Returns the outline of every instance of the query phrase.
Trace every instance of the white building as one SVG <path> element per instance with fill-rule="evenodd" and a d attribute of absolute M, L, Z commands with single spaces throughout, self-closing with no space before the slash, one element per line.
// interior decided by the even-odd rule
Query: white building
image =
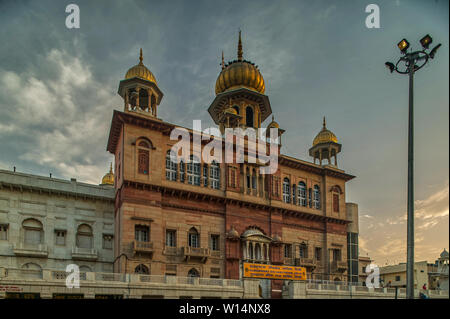
<path fill-rule="evenodd" d="M 67 264 L 78 264 L 82 272 L 112 272 L 114 224 L 114 188 L 110 185 L 104 183 L 111 179 L 112 171 L 105 176 L 102 186 L 77 182 L 74 178 L 70 181 L 3 170 L 0 170 L 0 267 L 15 269 L 35 269 L 38 273 L 43 269 L 65 270 Z"/>

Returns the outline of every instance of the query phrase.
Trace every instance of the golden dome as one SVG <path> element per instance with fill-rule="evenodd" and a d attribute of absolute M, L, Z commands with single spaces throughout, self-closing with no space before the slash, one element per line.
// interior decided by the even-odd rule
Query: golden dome
<path fill-rule="evenodd" d="M 216 81 L 215 91 L 216 95 L 228 90 L 244 87 L 257 92 L 264 94 L 265 90 L 265 83 L 262 75 L 255 65 L 249 61 L 243 60 L 242 55 L 242 49 L 241 32 L 239 32 L 238 59 L 229 63 L 226 68 L 222 56 L 222 70 Z"/>
<path fill-rule="evenodd" d="M 154 83 L 157 84 L 156 80 L 152 72 L 142 63 L 143 59 L 142 53 L 142 49 L 141 47 L 140 52 L 139 63 L 128 70 L 125 76 L 125 79 L 130 79 L 135 77 L 143 79 Z"/>
<path fill-rule="evenodd" d="M 114 176 L 112 168 L 112 162 L 110 166 L 110 170 L 107 174 L 106 173 L 102 179 L 101 185 L 114 185 Z"/>
<path fill-rule="evenodd" d="M 323 127 L 322 129 L 313 140 L 313 146 L 315 146 L 319 144 L 332 142 L 337 143 L 338 143 L 338 140 L 334 133 L 330 131 L 326 128 L 326 121 L 324 116 L 323 123 Z"/>
<path fill-rule="evenodd" d="M 224 113 L 232 113 L 230 114 L 238 115 L 237 111 L 232 107 L 228 107 L 230 108 L 225 109 Z"/>
<path fill-rule="evenodd" d="M 279 129 L 280 127 L 278 123 L 274 120 L 274 116 L 272 114 L 272 122 L 268 125 L 267 129 L 274 128 L 275 128 Z"/>

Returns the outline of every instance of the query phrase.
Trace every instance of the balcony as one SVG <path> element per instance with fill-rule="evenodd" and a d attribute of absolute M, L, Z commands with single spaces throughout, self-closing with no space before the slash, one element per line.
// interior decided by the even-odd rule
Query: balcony
<path fill-rule="evenodd" d="M 291 266 L 295 265 L 295 259 L 291 257 L 284 257 L 284 262 L 283 260 L 284 265 L 288 265 Z"/>
<path fill-rule="evenodd" d="M 94 261 L 98 259 L 98 253 L 96 249 L 88 248 L 73 247 L 72 250 L 72 259 L 77 260 Z"/>
<path fill-rule="evenodd" d="M 295 258 L 295 265 L 298 266 L 309 268 L 316 268 L 316 260 L 312 258 Z"/>
<path fill-rule="evenodd" d="M 192 259 L 198 259 L 202 261 L 200 262 L 206 262 L 207 259 L 210 255 L 210 249 L 206 248 L 199 248 L 187 246 L 186 247 L 182 247 L 182 254 L 186 261 L 190 261 Z"/>
<path fill-rule="evenodd" d="M 164 255 L 177 256 L 179 253 L 179 249 L 176 247 L 174 247 L 166 246 L 164 250 L 163 249 L 163 253 Z"/>
<path fill-rule="evenodd" d="M 13 251 L 16 256 L 35 257 L 48 257 L 48 249 L 47 245 L 43 244 L 31 244 L 20 242 L 22 243 L 15 244 L 13 250 Z"/>
<path fill-rule="evenodd" d="M 134 240 L 133 243 L 133 250 L 136 255 L 136 253 L 153 254 L 153 242 L 147 242 Z"/>
<path fill-rule="evenodd" d="M 330 270 L 332 273 L 337 272 L 344 272 L 346 271 L 348 267 L 347 262 L 341 261 L 334 261 L 330 262 Z"/>

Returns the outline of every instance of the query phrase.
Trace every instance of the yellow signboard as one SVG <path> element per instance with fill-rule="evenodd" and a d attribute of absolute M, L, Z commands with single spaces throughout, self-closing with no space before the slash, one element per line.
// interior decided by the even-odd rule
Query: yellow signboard
<path fill-rule="evenodd" d="M 306 280 L 306 270 L 304 267 L 284 266 L 272 265 L 253 263 L 243 263 L 244 271 L 244 277 L 249 278 L 273 279 L 288 280 Z"/>

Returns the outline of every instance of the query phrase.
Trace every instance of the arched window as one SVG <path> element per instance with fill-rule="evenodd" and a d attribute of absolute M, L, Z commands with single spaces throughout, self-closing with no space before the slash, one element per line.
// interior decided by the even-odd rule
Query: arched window
<path fill-rule="evenodd" d="M 169 150 L 168 149 L 166 156 L 166 179 L 172 181 L 176 181 L 177 177 L 177 165 L 176 161 L 172 161 L 171 154 L 170 156 L 171 151 Z M 176 160 L 176 156 L 175 154 L 175 158 Z"/>
<path fill-rule="evenodd" d="M 238 106 L 236 105 L 234 105 L 233 108 L 237 113 L 238 115 L 240 112 L 240 110 Z"/>
<path fill-rule="evenodd" d="M 284 178 L 283 183 L 283 202 L 288 203 L 290 203 L 290 182 L 288 178 Z"/>
<path fill-rule="evenodd" d="M 184 184 L 185 178 L 185 164 L 182 159 L 180 162 L 180 182 L 183 182 Z"/>
<path fill-rule="evenodd" d="M 257 179 L 256 172 L 256 171 L 253 167 L 252 174 L 252 189 L 256 189 L 257 185 L 256 187 L 256 180 L 257 182 L 256 177 Z"/>
<path fill-rule="evenodd" d="M 250 189 L 251 187 L 251 182 L 250 171 L 248 167 L 247 166 L 246 173 L 246 179 L 247 189 Z"/>
<path fill-rule="evenodd" d="M 254 115 L 253 110 L 249 105 L 246 109 L 246 126 L 249 127 L 253 127 L 254 125 Z"/>
<path fill-rule="evenodd" d="M 292 186 L 292 204 L 296 205 L 297 198 L 296 193 L 296 186 L 294 183 Z"/>
<path fill-rule="evenodd" d="M 35 263 L 25 263 L 21 268 L 25 270 L 25 274 L 22 275 L 27 277 L 28 278 L 31 279 L 31 278 L 42 279 L 42 270 L 41 266 Z"/>
<path fill-rule="evenodd" d="M 199 239 L 199 235 L 197 230 L 193 227 L 189 230 L 188 237 L 188 242 L 189 246 L 195 248 L 199 248 L 200 246 Z"/>
<path fill-rule="evenodd" d="M 308 246 L 304 243 L 302 243 L 299 247 L 299 252 L 300 258 L 307 258 L 308 256 Z"/>
<path fill-rule="evenodd" d="M 208 181 L 209 181 L 208 177 L 209 173 L 208 166 L 205 162 L 203 165 L 203 186 L 206 187 L 208 186 Z"/>
<path fill-rule="evenodd" d="M 211 186 L 213 189 L 220 189 L 220 168 L 219 164 L 214 161 L 211 164 L 210 170 L 210 174 Z"/>
<path fill-rule="evenodd" d="M 298 204 L 305 207 L 307 206 L 306 189 L 306 184 L 303 182 L 299 182 L 298 187 Z"/>
<path fill-rule="evenodd" d="M 128 95 L 129 93 L 129 102 L 131 106 L 131 109 L 135 110 L 137 99 L 138 94 L 134 88 L 132 89 L 130 89 Z"/>
<path fill-rule="evenodd" d="M 313 203 L 313 207 L 316 209 L 320 209 L 320 189 L 318 185 L 315 185 L 314 188 Z"/>
<path fill-rule="evenodd" d="M 191 268 L 193 269 L 190 269 L 188 273 L 188 277 L 193 278 L 200 277 L 199 273 L 195 268 Z"/>
<path fill-rule="evenodd" d="M 22 224 L 24 231 L 24 243 L 30 245 L 38 245 L 42 243 L 44 235 L 43 226 L 41 222 L 35 219 L 25 219 Z"/>
<path fill-rule="evenodd" d="M 92 229 L 89 225 L 85 224 L 83 224 L 78 227 L 76 238 L 76 246 L 79 248 L 91 249 L 93 245 L 93 236 Z"/>
<path fill-rule="evenodd" d="M 253 244 L 250 242 L 248 246 L 249 250 L 249 259 L 254 259 L 253 250 Z"/>
<path fill-rule="evenodd" d="M 135 240 L 139 242 L 149 242 L 150 240 L 150 227 L 146 225 L 135 225 Z"/>
<path fill-rule="evenodd" d="M 139 92 L 139 105 L 142 110 L 146 110 L 147 109 L 149 104 L 148 93 L 146 89 L 140 89 Z"/>
<path fill-rule="evenodd" d="M 200 186 L 201 175 L 200 168 L 201 170 L 201 165 L 196 156 L 190 155 L 190 160 L 187 164 L 187 169 L 188 183 L 192 185 L 195 185 Z"/>
<path fill-rule="evenodd" d="M 149 152 L 150 146 L 148 142 L 144 141 L 140 141 L 138 144 L 138 173 L 141 174 L 148 175 L 149 173 Z"/>
<path fill-rule="evenodd" d="M 28 263 L 24 264 L 21 268 L 23 269 L 34 270 L 38 271 L 42 270 L 41 266 L 35 263 Z"/>
<path fill-rule="evenodd" d="M 92 272 L 91 268 L 89 266 L 83 265 L 79 267 L 79 270 L 81 273 Z"/>
<path fill-rule="evenodd" d="M 149 268 L 146 266 L 142 264 L 139 264 L 135 269 L 135 273 L 138 274 L 147 274 L 148 276 L 149 272 Z"/>

